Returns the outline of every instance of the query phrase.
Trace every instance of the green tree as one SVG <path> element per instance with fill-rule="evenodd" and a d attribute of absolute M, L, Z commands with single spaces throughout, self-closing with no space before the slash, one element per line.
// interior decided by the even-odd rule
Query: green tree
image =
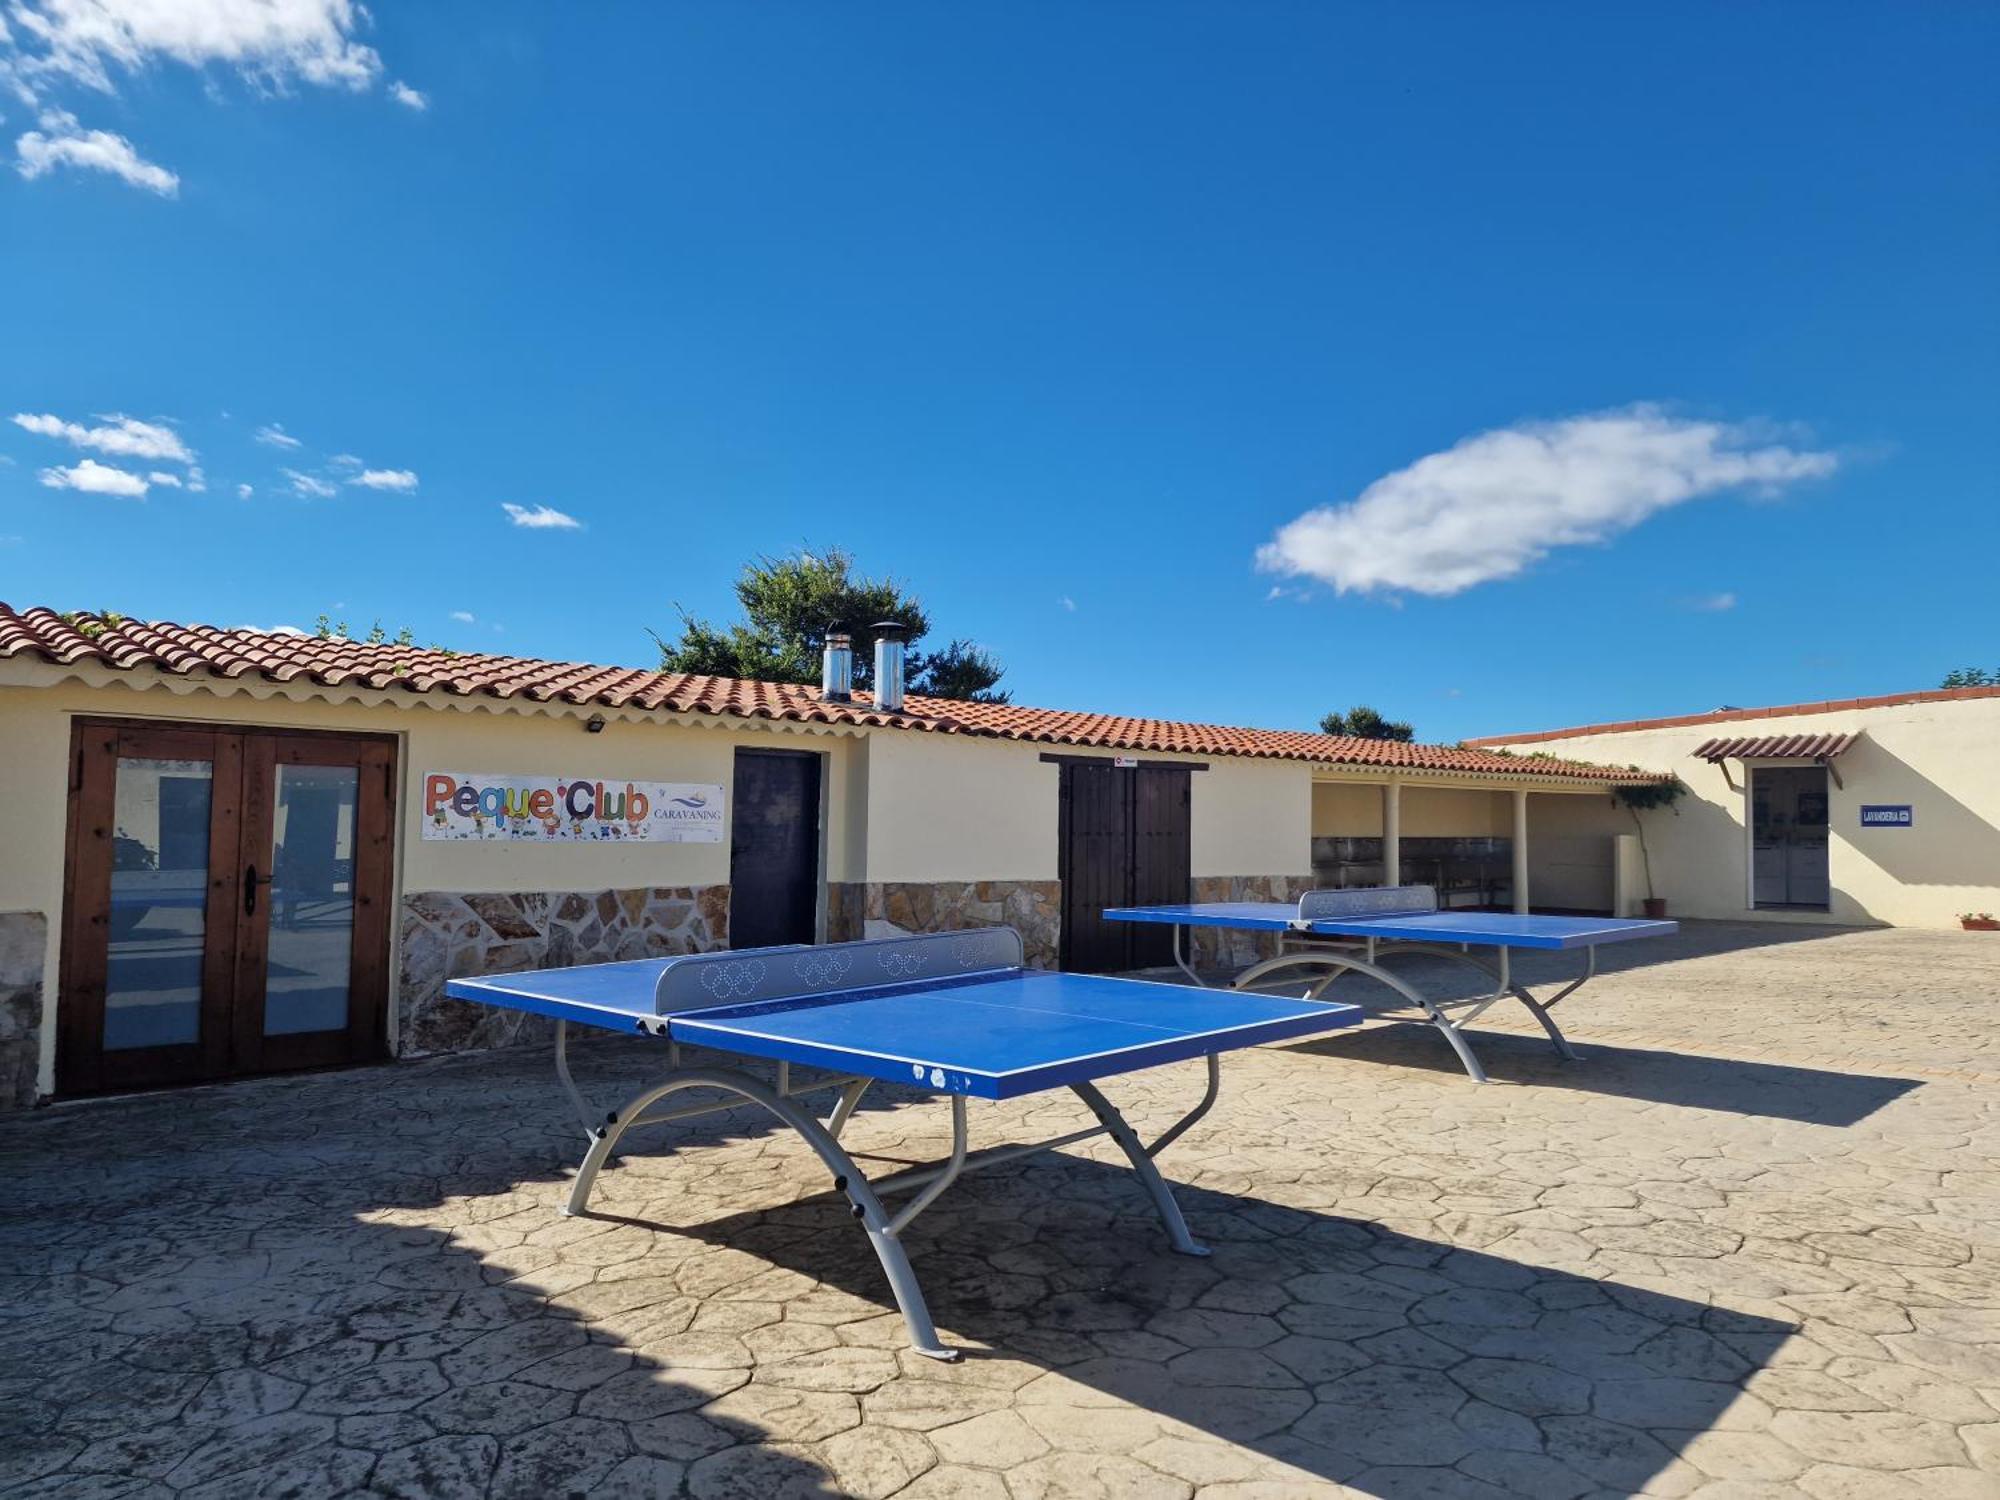
<path fill-rule="evenodd" d="M 1415 736 L 1412 724 L 1388 720 L 1373 708 L 1365 705 L 1357 705 L 1344 715 L 1336 711 L 1326 714 L 1320 722 L 1320 730 L 1327 735 L 1399 742 L 1411 742 Z"/>
<path fill-rule="evenodd" d="M 893 621 L 902 627 L 906 638 L 905 680 L 909 691 L 928 696 L 997 703 L 1010 697 L 996 688 L 1004 669 L 992 655 L 966 640 L 954 639 L 935 653 L 917 649 L 932 625 L 922 604 L 892 579 L 858 575 L 851 553 L 836 549 L 821 553 L 806 551 L 783 557 L 763 556 L 745 565 L 734 587 L 744 617 L 725 627 L 681 611 L 681 635 L 671 642 L 654 631 L 663 670 L 813 685 L 821 680 L 821 655 L 827 635 L 842 632 L 853 639 L 855 687 L 871 688 L 876 624 Z"/>
<path fill-rule="evenodd" d="M 1977 667 L 1968 667 L 1955 670 L 1947 674 L 1940 686 L 1946 689 L 1993 686 L 2000 685 L 2000 670 L 1991 671 Z"/>

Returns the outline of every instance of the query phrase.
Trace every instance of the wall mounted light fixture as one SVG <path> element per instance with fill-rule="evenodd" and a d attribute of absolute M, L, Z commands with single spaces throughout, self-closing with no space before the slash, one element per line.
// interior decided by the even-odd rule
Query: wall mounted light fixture
<path fill-rule="evenodd" d="M 587 733 L 595 735 L 600 733 L 604 730 L 607 721 L 602 714 L 593 714 L 585 722 L 584 726 Z"/>

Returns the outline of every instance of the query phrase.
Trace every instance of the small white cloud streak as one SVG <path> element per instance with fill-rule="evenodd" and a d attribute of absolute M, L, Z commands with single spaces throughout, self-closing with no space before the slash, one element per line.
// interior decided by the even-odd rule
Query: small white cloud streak
<path fill-rule="evenodd" d="M 1772 495 L 1786 486 L 1834 472 L 1835 455 L 1786 447 L 1752 426 L 1680 419 L 1651 404 L 1481 433 L 1376 480 L 1351 502 L 1311 510 L 1282 527 L 1256 554 L 1260 570 L 1324 581 L 1341 593 L 1408 592 L 1440 598 L 1522 573 L 1555 548 L 1605 542 L 1671 506 L 1732 489 Z"/>
<path fill-rule="evenodd" d="M 294 450 L 301 446 L 300 440 L 286 432 L 281 424 L 273 423 L 256 429 L 254 440 L 261 444 L 287 450 Z"/>
<path fill-rule="evenodd" d="M 366 487 L 372 489 L 408 493 L 418 488 L 418 477 L 413 471 L 365 469 L 360 473 L 346 480 L 347 485 Z"/>
<path fill-rule="evenodd" d="M 128 498 L 143 499 L 149 487 L 145 478 L 125 470 L 101 464 L 90 458 L 85 458 L 73 467 L 53 467 L 39 470 L 38 481 L 46 487 Z"/>
<path fill-rule="evenodd" d="M 415 112 L 427 111 L 429 104 L 428 97 L 420 91 L 398 80 L 391 83 L 388 90 L 390 97 L 396 102 Z"/>
<path fill-rule="evenodd" d="M 302 497 L 323 499 L 332 497 L 338 492 L 334 485 L 316 476 L 288 468 L 281 471 L 290 480 L 292 490 Z"/>
<path fill-rule="evenodd" d="M 1686 607 L 1694 611 L 1714 613 L 1727 612 L 1735 609 L 1738 603 L 1738 596 L 1732 591 L 1721 591 L 1714 593 L 1695 597 L 1686 601 Z"/>
<path fill-rule="evenodd" d="M 476 623 L 476 616 L 469 611 L 457 610 L 450 613 L 449 618 L 454 621 L 465 624 L 471 624 Z"/>
<path fill-rule="evenodd" d="M 1072 596 L 1064 595 L 1059 598 L 1058 603 L 1065 612 L 1075 612 L 1078 607 Z"/>
<path fill-rule="evenodd" d="M 241 500 L 246 500 L 252 497 L 255 491 L 249 483 L 239 483 L 236 488 L 237 497 Z"/>
<path fill-rule="evenodd" d="M 144 159 L 127 137 L 99 129 L 84 130 L 76 116 L 64 110 L 44 110 L 38 118 L 39 129 L 27 131 L 16 139 L 16 171 L 25 179 L 32 181 L 63 167 L 105 173 L 135 187 L 169 198 L 178 195 L 180 180 L 174 172 Z"/>
<path fill-rule="evenodd" d="M 176 488 L 181 488 L 183 484 L 181 477 L 169 472 L 156 470 L 148 473 L 146 477 L 148 483 L 152 485 Z"/>
<path fill-rule="evenodd" d="M 514 526 L 535 529 L 581 529 L 583 523 L 577 519 L 548 505 L 526 507 L 511 503 L 503 503 L 502 508 Z"/>
<path fill-rule="evenodd" d="M 100 425 L 89 427 L 48 414 L 15 413 L 10 421 L 30 433 L 64 440 L 75 446 L 121 457 L 161 460 L 192 464 L 195 456 L 173 429 L 160 424 L 144 422 L 121 414 L 106 414 L 95 419 Z"/>

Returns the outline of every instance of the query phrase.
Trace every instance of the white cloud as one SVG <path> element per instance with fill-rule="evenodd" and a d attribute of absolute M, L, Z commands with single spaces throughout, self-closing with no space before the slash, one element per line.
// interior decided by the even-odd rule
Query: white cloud
<path fill-rule="evenodd" d="M 1671 506 L 1731 489 L 1773 494 L 1791 483 L 1828 474 L 1837 466 L 1834 454 L 1788 448 L 1752 426 L 1682 419 L 1645 405 L 1481 433 L 1376 480 L 1351 502 L 1316 508 L 1286 524 L 1257 552 L 1257 566 L 1266 571 L 1321 580 L 1342 593 L 1407 592 L 1442 597 L 1519 574 L 1558 547 L 1605 542 Z"/>
<path fill-rule="evenodd" d="M 165 197 L 177 196 L 180 180 L 174 172 L 144 159 L 128 138 L 108 131 L 83 129 L 76 116 L 64 110 L 45 110 L 38 116 L 39 129 L 27 131 L 16 139 L 16 170 L 24 179 L 35 180 L 61 167 L 108 173 L 131 185 Z"/>
<path fill-rule="evenodd" d="M 150 471 L 146 477 L 148 484 L 176 488 L 181 488 L 183 483 L 181 477 L 168 471 Z"/>
<path fill-rule="evenodd" d="M 418 485 L 418 476 L 410 470 L 365 469 L 360 473 L 344 481 L 349 485 L 356 485 L 378 490 L 386 490 L 407 493 L 415 490 Z"/>
<path fill-rule="evenodd" d="M 1722 591 L 1688 598 L 1684 603 L 1686 608 L 1698 612 L 1711 612 L 1716 613 L 1732 611 L 1737 605 L 1739 599 L 1733 591 Z"/>
<path fill-rule="evenodd" d="M 349 453 L 341 453 L 333 456 L 329 461 L 331 465 L 346 468 L 359 469 L 365 467 L 364 461 L 357 456 Z"/>
<path fill-rule="evenodd" d="M 334 485 L 316 476 L 287 468 L 281 471 L 290 480 L 293 492 L 303 497 L 324 499 L 333 497 L 338 491 Z"/>
<path fill-rule="evenodd" d="M 569 515 L 546 505 L 527 507 L 511 503 L 504 503 L 502 507 L 515 526 L 538 529 L 580 529 L 583 523 Z"/>
<path fill-rule="evenodd" d="M 476 616 L 469 611 L 457 610 L 450 613 L 449 618 L 459 623 L 470 624 L 476 623 Z"/>
<path fill-rule="evenodd" d="M 423 112 L 429 108 L 429 97 L 399 80 L 391 83 L 388 90 L 390 97 L 400 104 L 414 111 Z"/>
<path fill-rule="evenodd" d="M 360 91 L 373 85 L 383 71 L 379 54 L 354 38 L 367 14 L 354 0 L 22 0 L 11 8 L 20 71 L 29 78 L 63 76 L 100 91 L 112 92 L 111 69 L 134 72 L 165 58 L 198 69 L 214 63 L 231 66 L 258 87 L 280 92 L 293 80 Z"/>
<path fill-rule="evenodd" d="M 205 492 L 207 488 L 205 473 L 199 465 L 191 465 L 186 478 L 186 486 L 190 492 L 199 493 Z"/>
<path fill-rule="evenodd" d="M 281 424 L 273 423 L 256 429 L 254 440 L 265 445 L 287 450 L 298 449 L 301 445 L 300 440 L 286 432 Z"/>
<path fill-rule="evenodd" d="M 1076 612 L 1077 604 L 1071 596 L 1064 595 L 1059 597 L 1058 603 L 1065 612 Z"/>
<path fill-rule="evenodd" d="M 55 467 L 39 470 L 38 479 L 45 487 L 132 498 L 143 498 L 148 490 L 148 481 L 136 474 L 111 466 L 103 465 L 90 458 L 84 458 L 72 468 Z"/>
<path fill-rule="evenodd" d="M 95 418 L 101 425 L 89 427 L 48 414 L 15 413 L 11 419 L 14 424 L 32 433 L 64 440 L 75 446 L 123 457 L 163 460 L 192 464 L 195 456 L 172 428 L 112 413 Z"/>
<path fill-rule="evenodd" d="M 235 489 L 240 500 L 248 500 L 254 493 L 253 487 L 247 483 L 239 483 Z"/>

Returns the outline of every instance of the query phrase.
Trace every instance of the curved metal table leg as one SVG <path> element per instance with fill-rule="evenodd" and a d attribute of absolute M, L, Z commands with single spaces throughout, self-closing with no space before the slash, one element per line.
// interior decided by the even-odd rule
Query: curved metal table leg
<path fill-rule="evenodd" d="M 1490 1080 L 1458 1028 L 1435 1002 L 1379 964 L 1345 953 L 1329 952 L 1325 954 L 1268 960 L 1238 978 L 1246 978 L 1260 970 L 1272 971 L 1285 962 L 1328 968 L 1329 972 L 1312 987 L 1306 998 L 1317 1000 L 1343 972 L 1356 972 L 1376 980 L 1403 997 L 1419 1010 L 1450 1044 L 1470 1078 L 1482 1084 Z"/>
<path fill-rule="evenodd" d="M 826 1132 L 837 1140 L 872 1082 L 867 1079 L 856 1079 L 844 1087 L 833 1111 L 826 1122 Z"/>
<path fill-rule="evenodd" d="M 692 1069 L 681 1072 L 634 1097 L 596 1132 L 563 1210 L 568 1215 L 584 1214 L 597 1174 L 626 1129 L 643 1118 L 646 1111 L 660 1099 L 689 1088 L 714 1088 L 762 1106 L 798 1133 L 817 1154 L 834 1179 L 835 1189 L 847 1195 L 854 1217 L 860 1221 L 875 1250 L 917 1352 L 942 1360 L 955 1360 L 959 1353 L 940 1343 L 918 1283 L 893 1225 L 868 1181 L 827 1128 L 801 1106 L 749 1076 L 724 1069 Z"/>
<path fill-rule="evenodd" d="M 1144 1145 L 1120 1113 L 1093 1083 L 1079 1082 L 1070 1085 L 1073 1092 L 1086 1103 L 1127 1156 L 1132 1167 L 1146 1188 L 1177 1252 L 1193 1256 L 1207 1256 L 1212 1252 L 1192 1238 L 1178 1205 Z"/>
<path fill-rule="evenodd" d="M 1506 994 L 1519 1001 L 1542 1026 L 1559 1055 L 1568 1061 L 1582 1061 L 1549 1013 L 1549 1007 L 1540 1002 L 1523 986 L 1512 981 L 1510 970 L 1492 965 L 1470 953 L 1458 949 L 1426 944 L 1397 944 L 1390 954 L 1409 953 L 1450 960 L 1474 968 L 1495 984 L 1494 1000 Z M 1586 974 L 1567 985 L 1549 1004 L 1551 1006 L 1575 991 L 1595 970 L 1595 950 L 1589 948 Z"/>

